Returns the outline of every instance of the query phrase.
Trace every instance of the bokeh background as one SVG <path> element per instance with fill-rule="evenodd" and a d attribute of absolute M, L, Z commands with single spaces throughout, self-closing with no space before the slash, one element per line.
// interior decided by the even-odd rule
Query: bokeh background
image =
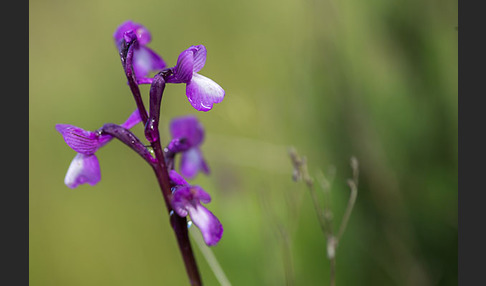
<path fill-rule="evenodd" d="M 187 285 L 188 281 L 157 183 L 150 167 L 122 143 L 114 141 L 97 152 L 103 177 L 97 186 L 84 185 L 72 190 L 63 184 L 64 176 L 75 152 L 68 147 L 54 127 L 56 123 L 68 123 L 93 131 L 108 122 L 122 123 L 135 108 L 112 37 L 118 25 L 129 19 L 143 24 L 153 33 L 150 47 L 162 55 L 169 66 L 174 65 L 180 52 L 192 45 L 203 44 L 209 50 L 206 65 L 200 73 L 218 82 L 226 91 L 226 98 L 209 112 L 196 112 L 188 102 L 182 85 L 171 85 L 166 88 L 163 101 L 161 125 L 166 127 L 173 117 L 194 113 L 205 126 L 206 136 L 202 149 L 212 171 L 210 176 L 200 175 L 191 183 L 201 185 L 214 199 L 207 207 L 218 216 L 226 229 L 221 242 L 212 249 L 232 285 L 329 285 L 329 262 L 326 257 L 326 241 L 320 229 L 310 196 L 304 184 L 292 181 L 292 166 L 287 152 L 291 146 L 307 158 L 309 172 L 313 177 L 336 170 L 332 186 L 332 207 L 335 228 L 339 226 L 349 195 L 346 180 L 351 177 L 350 158 L 354 155 L 360 162 L 359 194 L 347 228 L 337 250 L 337 285 L 457 285 L 457 248 L 458 120 L 457 1 L 379 0 L 310 1 L 306 0 L 226 1 L 158 1 L 92 0 L 78 1 L 32 0 L 29 7 L 29 176 L 30 180 L 29 213 L 29 278 L 32 285 Z M 193 245 L 205 285 L 218 285 L 218 281 L 197 246 Z M 142 126 L 138 125 L 133 131 L 143 139 Z M 142 86 L 143 97 L 148 100 L 148 86 Z M 169 133 L 165 127 L 161 132 L 167 142 Z"/>

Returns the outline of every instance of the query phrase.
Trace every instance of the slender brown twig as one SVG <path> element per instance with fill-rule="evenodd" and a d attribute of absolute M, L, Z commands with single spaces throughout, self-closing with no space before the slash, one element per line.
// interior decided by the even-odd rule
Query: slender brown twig
<path fill-rule="evenodd" d="M 306 158 L 299 156 L 294 148 L 292 148 L 288 151 L 294 167 L 293 177 L 295 181 L 304 181 L 309 191 L 318 219 L 320 227 L 327 240 L 327 256 L 330 262 L 330 285 L 333 286 L 336 284 L 336 251 L 340 240 L 347 226 L 348 222 L 356 201 L 358 190 L 358 181 L 359 171 L 358 160 L 354 157 L 351 158 L 351 166 L 353 173 L 353 178 L 347 181 L 349 187 L 351 191 L 347 206 L 340 225 L 337 235 L 334 234 L 333 225 L 333 213 L 331 207 L 331 184 L 322 173 L 318 175 L 320 179 L 321 187 L 325 196 L 324 208 L 320 206 L 314 186 L 314 182 L 308 172 Z"/>

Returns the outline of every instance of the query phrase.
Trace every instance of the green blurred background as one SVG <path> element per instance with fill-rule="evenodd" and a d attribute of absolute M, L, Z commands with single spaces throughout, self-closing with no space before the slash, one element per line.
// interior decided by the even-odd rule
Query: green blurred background
<path fill-rule="evenodd" d="M 72 190 L 63 184 L 64 176 L 75 152 L 68 147 L 54 127 L 56 123 L 68 123 L 93 131 L 108 122 L 122 123 L 135 108 L 112 37 L 117 26 L 128 19 L 144 24 L 152 33 L 150 47 L 162 55 L 169 66 L 173 66 L 180 52 L 192 45 L 203 44 L 209 50 L 206 65 L 200 73 L 218 82 L 226 91 L 226 98 L 207 113 L 195 111 L 188 102 L 182 85 L 171 85 L 166 88 L 163 101 L 161 124 L 164 128 L 174 116 L 196 114 L 207 130 L 202 150 L 212 170 L 211 176 L 200 175 L 192 182 L 205 188 L 214 198 L 208 207 L 223 223 L 225 230 L 221 243 L 212 249 L 232 285 L 328 285 L 329 263 L 326 257 L 326 242 L 320 228 L 305 184 L 293 182 L 288 148 L 293 145 L 300 154 L 306 155 L 312 177 L 333 167 L 337 171 L 332 186 L 332 203 L 336 229 L 340 222 L 349 196 L 346 180 L 351 176 L 349 158 L 356 155 L 360 164 L 359 196 L 337 253 L 337 285 L 457 285 L 458 84 L 457 37 L 457 1 L 379 0 L 307 1 L 303 0 L 233 1 L 124 1 L 74 1 L 30 0 L 29 45 L 29 100 L 30 253 L 30 285 L 187 285 L 188 281 L 157 183 L 150 166 L 117 140 L 98 151 L 103 180 L 95 186 L 84 185 Z M 193 244 L 205 286 L 219 284 L 197 246 Z M 142 86 L 143 99 L 148 100 L 148 86 Z M 133 131 L 143 139 L 142 127 L 138 125 Z M 163 137 L 168 140 L 167 129 L 162 129 Z"/>

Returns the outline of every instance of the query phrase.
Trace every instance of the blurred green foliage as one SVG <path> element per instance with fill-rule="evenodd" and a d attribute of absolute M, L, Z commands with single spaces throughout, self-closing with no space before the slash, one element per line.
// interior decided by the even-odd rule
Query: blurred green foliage
<path fill-rule="evenodd" d="M 53 126 L 66 122 L 93 131 L 108 122 L 122 123 L 135 107 L 111 36 L 119 24 L 128 19 L 144 24 L 152 33 L 150 47 L 163 56 L 169 66 L 174 65 L 180 52 L 192 45 L 203 44 L 209 50 L 206 65 L 200 73 L 218 82 L 226 91 L 226 99 L 207 113 L 195 111 L 186 100 L 183 85 L 171 85 L 166 88 L 163 101 L 161 124 L 166 127 L 172 117 L 195 113 L 206 128 L 206 139 L 202 149 L 212 171 L 211 177 L 200 175 L 193 181 L 207 190 L 214 199 L 208 206 L 221 220 L 225 228 L 222 242 L 212 249 L 233 285 L 328 285 L 329 263 L 326 257 L 326 242 L 321 232 L 305 184 L 292 182 L 292 166 L 287 152 L 290 145 L 306 156 L 313 176 L 334 166 L 336 174 L 332 188 L 334 218 L 337 228 L 349 195 L 346 181 L 351 175 L 348 158 L 355 155 L 361 164 L 358 200 L 337 253 L 337 285 L 457 285 L 458 84 L 457 39 L 457 1 L 364 1 L 350 0 L 336 1 L 276 0 L 258 1 L 123 1 L 70 1 L 38 0 L 29 2 L 29 89 L 30 265 L 29 276 L 31 285 L 187 285 L 188 281 L 157 183 L 149 166 L 121 143 L 114 141 L 98 152 L 102 173 L 102 181 L 95 187 L 84 185 L 72 190 L 63 185 L 64 175 L 75 153 L 64 142 Z M 201 253 L 194 245 L 202 276 L 206 285 L 219 285 Z M 142 126 L 137 126 L 133 131 L 143 139 Z M 142 86 L 142 93 L 148 97 L 148 86 Z M 163 136 L 168 140 L 167 129 L 162 129 Z"/>

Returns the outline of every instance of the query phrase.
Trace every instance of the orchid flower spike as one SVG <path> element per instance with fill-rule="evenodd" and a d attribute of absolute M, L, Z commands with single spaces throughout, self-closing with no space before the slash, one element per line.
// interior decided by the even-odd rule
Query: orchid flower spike
<path fill-rule="evenodd" d="M 173 139 L 167 148 L 174 153 L 181 153 L 180 169 L 179 170 L 184 177 L 191 179 L 196 176 L 199 171 L 201 171 L 206 174 L 209 174 L 210 170 L 205 160 L 199 147 L 202 143 L 204 138 L 204 128 L 195 116 L 190 115 L 173 119 L 170 124 L 170 132 Z M 183 145 L 179 143 L 183 141 Z"/>
<path fill-rule="evenodd" d="M 115 43 L 120 50 L 122 42 L 126 40 L 125 35 L 132 32 L 136 35 L 138 44 L 134 47 L 133 62 L 133 68 L 136 78 L 140 80 L 146 77 L 152 72 L 164 69 L 166 65 L 162 58 L 152 50 L 146 46 L 151 40 L 151 33 L 143 25 L 130 21 L 124 21 L 116 30 L 113 35 Z"/>
<path fill-rule="evenodd" d="M 182 217 L 189 215 L 192 221 L 201 231 L 205 243 L 209 246 L 215 246 L 220 240 L 223 233 L 223 227 L 217 217 L 210 211 L 204 207 L 201 203 L 209 203 L 211 199 L 210 195 L 198 186 L 192 186 L 187 183 L 184 178 L 172 169 L 169 173 L 170 178 L 174 187 L 172 188 L 173 194 L 171 202 L 172 207 L 177 214 Z"/>
<path fill-rule="evenodd" d="M 68 146 L 78 153 L 72 161 L 65 176 L 64 183 L 71 188 L 75 188 L 79 185 L 87 183 L 91 185 L 95 185 L 99 182 L 101 178 L 99 162 L 95 154 L 96 151 L 114 138 L 111 135 L 101 134 L 99 132 L 87 131 L 81 128 L 67 124 L 56 124 L 56 130 L 60 132 Z M 131 128 L 141 121 L 138 110 L 137 108 L 121 126 L 127 129 Z"/>
<path fill-rule="evenodd" d="M 176 66 L 172 68 L 172 74 L 165 80 L 169 83 L 186 83 L 186 94 L 189 101 L 194 108 L 199 111 L 208 111 L 212 109 L 213 105 L 222 101 L 225 95 L 225 91 L 214 81 L 197 73 L 205 66 L 207 52 L 205 46 L 202 45 L 192 46 L 179 55 Z"/>

